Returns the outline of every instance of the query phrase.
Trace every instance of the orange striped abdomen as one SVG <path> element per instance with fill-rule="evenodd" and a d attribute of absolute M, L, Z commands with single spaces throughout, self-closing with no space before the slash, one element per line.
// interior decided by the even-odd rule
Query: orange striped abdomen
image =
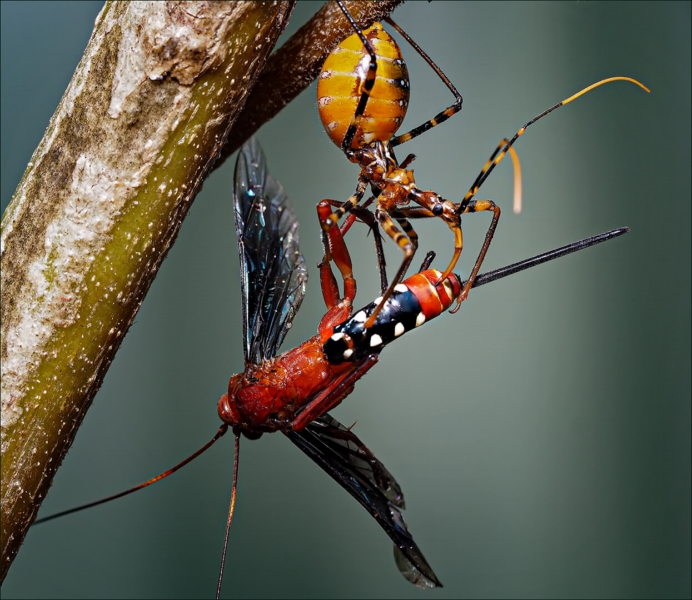
<path fill-rule="evenodd" d="M 406 114 L 410 95 L 409 74 L 398 45 L 379 23 L 375 23 L 363 32 L 377 55 L 377 76 L 364 113 L 352 144 L 352 148 L 360 148 L 374 141 L 387 141 L 395 134 Z M 326 131 L 334 143 L 341 146 L 346 132 L 354 116 L 368 70 L 370 59 L 366 50 L 357 34 L 353 34 L 341 43 L 327 58 L 318 79 L 317 92 L 319 114 Z"/>

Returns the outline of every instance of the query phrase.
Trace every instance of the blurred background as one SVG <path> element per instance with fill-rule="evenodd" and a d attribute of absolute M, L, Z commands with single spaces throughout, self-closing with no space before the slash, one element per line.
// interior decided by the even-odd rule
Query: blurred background
<path fill-rule="evenodd" d="M 334 414 L 343 424 L 358 422 L 356 432 L 396 476 L 406 493 L 408 526 L 445 588 L 421 593 L 398 575 L 389 539 L 363 509 L 281 434 L 242 443 L 238 498 L 224 585 L 225 597 L 429 597 L 690 597 L 690 3 L 482 3 L 408 2 L 393 17 L 443 69 L 464 97 L 463 112 L 398 152 L 414 152 L 417 183 L 458 202 L 498 142 L 541 111 L 605 76 L 628 75 L 651 87 L 651 95 L 628 83 L 609 83 L 532 126 L 516 147 L 523 165 L 525 209 L 519 216 L 511 212 L 512 168 L 502 163 L 478 195 L 495 200 L 504 210 L 484 271 L 621 225 L 632 227 L 627 236 L 474 291 L 457 315 L 446 315 L 393 345 Z M 206 442 L 219 427 L 216 404 L 230 376 L 243 368 L 238 264 L 231 203 L 233 159 L 208 178 L 117 357 L 41 510 L 48 514 L 125 489 L 173 465 Z M 135 496 L 31 530 L 1 590 L 4 598 L 174 598 L 213 597 L 231 483 L 232 443 L 230 436 L 179 474 Z M 101 2 L 2 2 L 2 206 L 4 210 L 82 54 Z M 346 199 L 354 189 L 357 171 L 327 138 L 317 117 L 314 85 L 258 132 L 271 170 L 292 198 L 302 225 L 302 246 L 313 278 L 285 349 L 312 335 L 324 310 L 315 267 L 322 255 L 314 206 L 322 198 Z M 415 52 L 401 41 L 412 79 L 411 107 L 404 128 L 417 125 L 451 104 L 451 95 Z M 361 226 L 348 235 L 359 285 L 358 306 L 378 295 L 373 246 Z M 452 235 L 441 222 L 417 223 L 423 252 L 434 248 L 442 267 L 451 255 Z M 465 249 L 462 270 L 466 275 L 490 221 L 486 214 L 464 218 Z M 318 9 L 317 3 L 298 3 L 285 36 L 291 34 Z M 400 263 L 400 251 L 391 242 L 386 245 L 391 270 Z"/>

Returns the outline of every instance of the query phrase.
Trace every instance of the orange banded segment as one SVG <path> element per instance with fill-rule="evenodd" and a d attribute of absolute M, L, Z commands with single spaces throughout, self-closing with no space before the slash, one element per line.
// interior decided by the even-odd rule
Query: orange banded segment
<path fill-rule="evenodd" d="M 418 300 L 427 321 L 439 315 L 444 311 L 451 307 L 461 291 L 460 283 L 457 277 L 453 274 L 441 280 L 442 273 L 434 268 L 413 275 L 406 280 L 405 284 Z"/>
<path fill-rule="evenodd" d="M 416 274 L 407 280 L 406 285 L 416 297 L 419 302 L 426 321 L 430 320 L 440 315 L 443 310 L 442 304 L 436 289 L 434 285 L 426 278 L 420 274 Z"/>
<path fill-rule="evenodd" d="M 441 307 L 441 312 L 450 307 L 461 291 L 461 287 L 458 278 L 453 273 L 441 280 L 442 273 L 435 269 L 430 269 L 419 273 L 423 276 L 435 287 L 440 298 Z"/>

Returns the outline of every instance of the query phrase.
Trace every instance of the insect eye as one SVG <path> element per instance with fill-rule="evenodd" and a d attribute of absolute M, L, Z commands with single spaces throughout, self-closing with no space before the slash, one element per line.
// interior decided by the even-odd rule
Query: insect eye
<path fill-rule="evenodd" d="M 443 205 L 440 203 L 438 203 L 433 206 L 431 210 L 434 216 L 440 216 L 443 212 Z"/>

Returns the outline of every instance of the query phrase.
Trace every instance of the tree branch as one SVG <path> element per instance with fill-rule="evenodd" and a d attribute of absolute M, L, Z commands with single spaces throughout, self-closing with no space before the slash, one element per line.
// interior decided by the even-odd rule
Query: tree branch
<path fill-rule="evenodd" d="M 86 51 L 2 219 L 2 563 L 0 578 L 5 576 L 65 454 L 115 354 L 180 227 L 182 221 L 240 111 L 259 72 L 289 17 L 294 1 L 277 2 L 225 2 L 107 3 L 99 16 Z"/>

